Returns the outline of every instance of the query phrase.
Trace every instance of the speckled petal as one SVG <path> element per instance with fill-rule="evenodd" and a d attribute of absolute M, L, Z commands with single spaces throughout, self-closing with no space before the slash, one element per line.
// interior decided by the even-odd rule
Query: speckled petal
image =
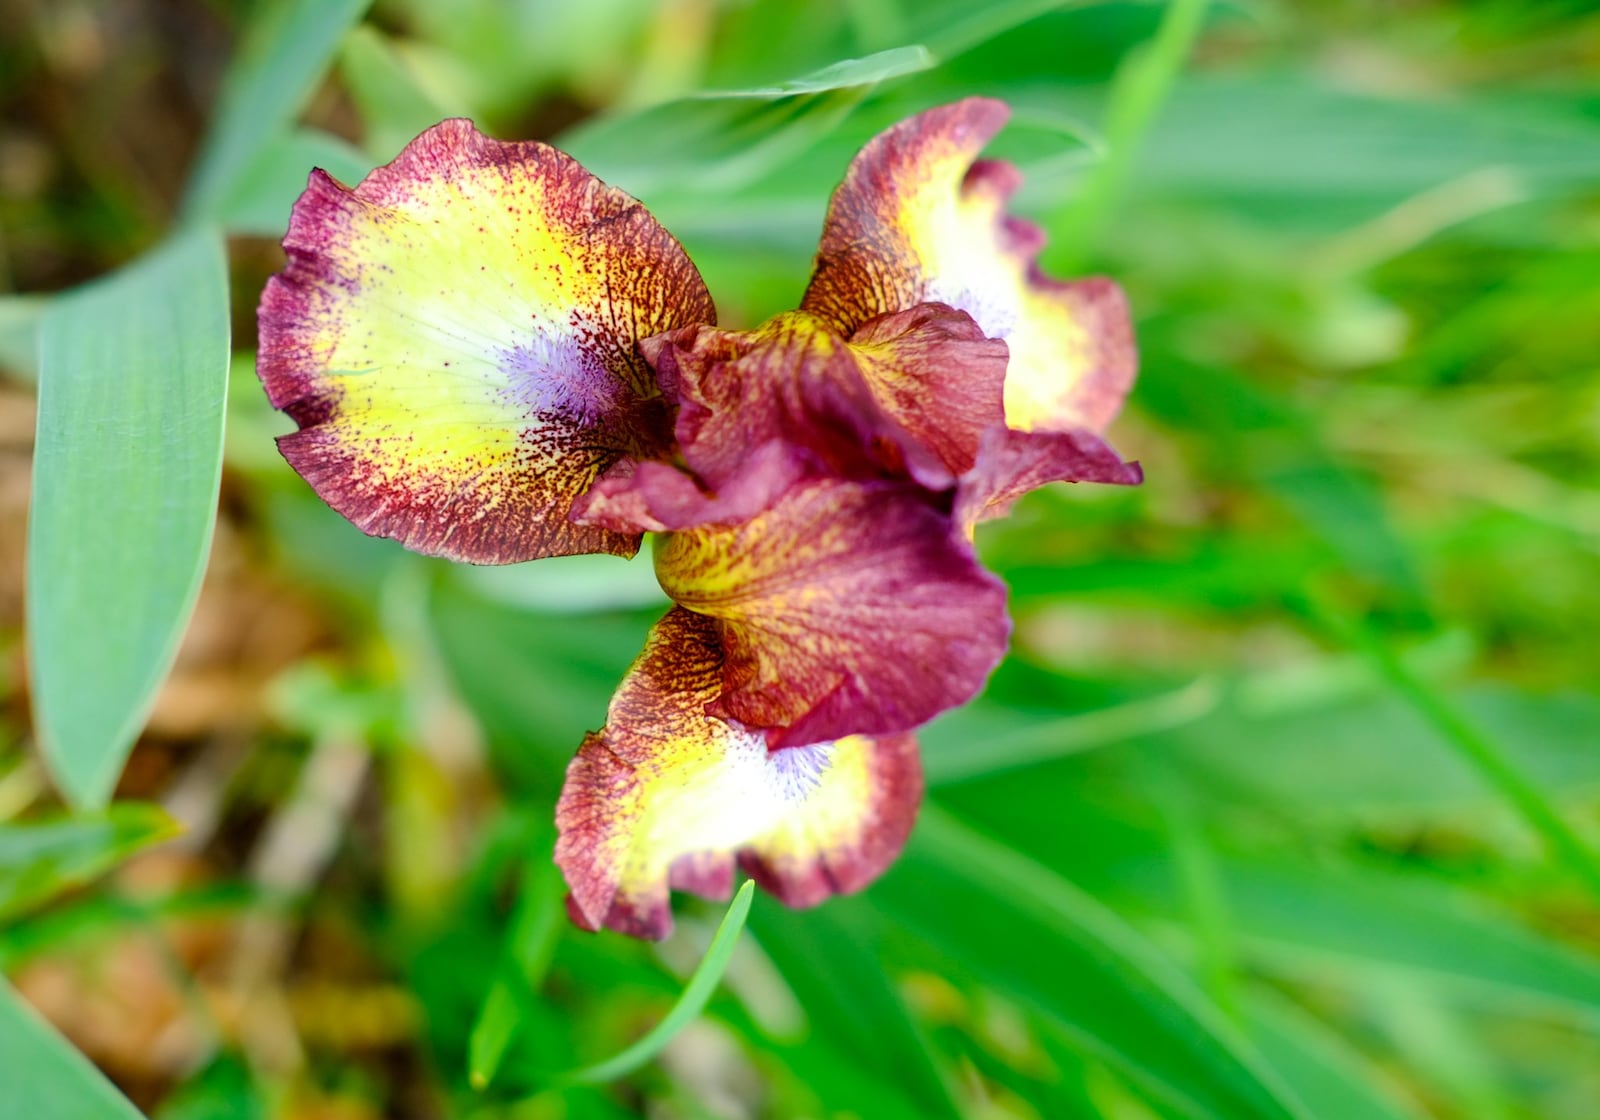
<path fill-rule="evenodd" d="M 809 462 L 812 473 L 854 478 L 909 475 L 932 487 L 949 487 L 954 474 L 883 406 L 867 376 L 864 352 L 814 316 L 798 311 L 779 315 L 751 331 L 730 331 L 709 327 L 689 328 L 647 340 L 641 345 L 678 407 L 676 434 L 686 465 L 712 489 L 722 489 L 743 473 L 752 450 L 779 440 L 788 443 Z M 897 337 L 887 337 L 870 353 L 886 361 L 900 348 Z M 951 361 L 964 356 L 952 350 Z"/>
<path fill-rule="evenodd" d="M 868 320 L 850 338 L 850 349 L 880 406 L 940 460 L 951 473 L 959 475 L 973 468 L 983 433 L 993 427 L 1004 427 L 1003 388 L 1007 372 L 1008 348 L 1003 340 L 986 338 L 970 315 L 939 303 L 926 303 Z"/>
<path fill-rule="evenodd" d="M 970 530 L 977 522 L 1005 516 L 1016 500 L 1029 491 L 1051 482 L 1093 482 L 1138 486 L 1144 475 L 1138 463 L 1125 462 L 1101 438 L 1085 431 L 1057 432 L 1023 432 L 997 427 L 985 433 L 974 469 L 962 477 L 956 500 L 956 519 Z"/>
<path fill-rule="evenodd" d="M 679 604 L 717 619 L 726 654 L 723 692 L 711 713 L 765 729 L 771 746 L 907 731 L 974 696 L 1005 651 L 1009 631 L 1004 585 L 980 566 L 942 499 L 911 483 L 813 479 L 792 487 L 768 510 L 742 524 L 672 533 L 656 540 L 655 567 L 662 588 Z"/>
<path fill-rule="evenodd" d="M 728 895 L 736 855 L 759 881 L 789 905 L 813 905 L 834 894 L 857 890 L 873 880 L 897 855 L 913 822 L 922 791 L 915 744 L 907 735 L 878 740 L 855 736 L 838 742 L 770 750 L 762 735 L 706 714 L 721 685 L 722 653 L 713 621 L 676 607 L 655 626 L 639 659 L 613 698 L 605 731 L 588 737 L 572 763 L 556 810 L 559 835 L 555 856 L 571 890 L 568 909 L 579 924 L 656 940 L 671 932 L 670 889 L 684 889 L 718 899 Z"/>
<path fill-rule="evenodd" d="M 1042 277 L 1033 261 L 1044 239 L 1037 227 L 1007 214 L 1006 207 L 1021 178 L 1013 166 L 975 158 L 1006 121 L 1008 110 L 1002 102 L 973 98 L 918 114 L 877 136 L 857 156 L 831 202 L 813 278 L 801 304 L 848 335 L 872 318 L 935 300 L 969 313 L 987 337 L 1004 339 L 1011 353 L 1004 394 L 1006 424 L 1018 430 L 1103 430 L 1119 410 L 1135 375 L 1136 357 L 1126 304 L 1116 284 L 1101 278 L 1062 282 Z"/>
<path fill-rule="evenodd" d="M 573 552 L 636 552 L 639 533 L 570 523 L 570 506 L 601 472 L 625 457 L 660 455 L 670 442 L 668 411 L 636 343 L 642 336 L 715 318 L 709 294 L 681 247 L 633 198 L 598 181 L 571 158 L 541 143 L 492 141 L 461 119 L 432 127 L 352 190 L 317 170 L 294 209 L 287 238 L 288 267 L 269 282 L 261 303 L 259 371 L 270 397 L 301 429 L 279 441 L 284 455 L 328 503 L 368 533 L 396 538 L 417 551 L 483 563 L 504 563 Z"/>

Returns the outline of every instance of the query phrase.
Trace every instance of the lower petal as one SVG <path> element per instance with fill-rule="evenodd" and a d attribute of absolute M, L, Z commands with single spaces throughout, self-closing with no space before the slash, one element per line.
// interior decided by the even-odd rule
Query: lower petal
<path fill-rule="evenodd" d="M 910 829 L 922 791 L 914 742 L 906 736 L 877 740 L 857 736 L 836 742 L 770 751 L 762 735 L 705 714 L 721 685 L 721 653 L 712 622 L 676 607 L 653 630 L 644 651 L 613 699 L 605 731 L 588 737 L 570 767 L 557 810 L 557 861 L 571 889 L 569 908 L 579 924 L 658 940 L 671 932 L 670 890 L 676 888 L 721 898 L 731 889 L 734 859 L 789 905 L 809 905 L 867 885 L 896 857 Z"/>
<path fill-rule="evenodd" d="M 937 497 L 910 483 L 811 480 L 794 486 L 764 512 L 740 525 L 694 529 L 658 538 L 654 559 L 659 582 L 676 603 L 717 619 L 726 655 L 722 694 L 711 711 L 751 727 L 766 728 L 771 746 L 905 732 L 974 696 L 1005 652 L 1009 631 L 1004 585 L 978 563 L 968 541 Z"/>

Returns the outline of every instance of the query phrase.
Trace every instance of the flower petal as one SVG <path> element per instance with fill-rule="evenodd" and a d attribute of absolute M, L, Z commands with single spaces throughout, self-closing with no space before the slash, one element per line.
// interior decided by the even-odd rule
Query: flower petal
<path fill-rule="evenodd" d="M 1005 516 L 1016 500 L 1029 491 L 1051 482 L 1097 482 L 1122 485 L 1139 485 L 1144 475 L 1137 462 L 1124 462 L 1104 440 L 1085 431 L 1055 432 L 1022 432 L 998 426 L 985 433 L 974 469 L 961 479 L 956 501 L 956 520 L 970 530 L 977 522 Z"/>
<path fill-rule="evenodd" d="M 1010 164 L 974 159 L 1005 122 L 1009 110 L 1002 102 L 975 97 L 919 114 L 875 137 L 856 157 L 830 204 L 814 275 L 801 305 L 848 334 L 872 318 L 935 300 L 969 313 L 987 337 L 1004 339 L 1011 351 L 1004 396 L 1006 424 L 1020 430 L 1103 430 L 1118 412 L 1135 374 L 1136 358 L 1126 304 L 1116 284 L 1100 278 L 1063 283 L 1042 277 L 1033 261 L 1044 239 L 1038 228 L 1005 212 L 1021 176 Z"/>
<path fill-rule="evenodd" d="M 689 328 L 644 341 L 642 347 L 678 406 L 676 433 L 685 464 L 712 489 L 721 489 L 744 472 L 751 449 L 784 440 L 811 462 L 815 473 L 857 478 L 907 474 L 936 489 L 953 484 L 953 474 L 882 406 L 866 374 L 861 352 L 816 317 L 797 311 L 779 315 L 752 331 L 730 331 L 709 327 Z M 885 358 L 892 356 L 895 341 L 889 337 L 879 349 Z"/>
<path fill-rule="evenodd" d="M 812 465 L 807 451 L 779 438 L 752 448 L 725 486 L 717 490 L 705 490 L 692 475 L 666 462 L 622 462 L 610 470 L 574 505 L 573 517 L 580 522 L 625 530 L 672 531 L 705 526 L 726 526 L 750 519 L 771 506 L 781 494 L 800 481 Z"/>
<path fill-rule="evenodd" d="M 992 426 L 1004 426 L 1003 391 L 1009 352 L 1005 341 L 987 338 L 969 314 L 939 303 L 922 303 L 908 309 L 869 319 L 850 337 L 850 349 L 881 407 L 938 457 L 951 473 L 959 475 L 973 468 L 983 433 Z"/>
<path fill-rule="evenodd" d="M 1004 584 L 981 567 L 943 500 L 912 483 L 813 480 L 795 485 L 767 510 L 744 524 L 688 530 L 657 538 L 655 556 L 657 578 L 668 595 L 684 607 L 717 618 L 726 655 L 723 692 L 710 711 L 752 727 L 766 728 L 771 746 L 907 731 L 976 694 L 1005 651 L 1009 631 Z"/>
<path fill-rule="evenodd" d="M 721 687 L 722 653 L 713 621 L 675 607 L 653 629 L 642 654 L 613 699 L 605 731 L 588 737 L 571 765 L 557 809 L 558 839 L 555 856 L 572 892 L 568 909 L 582 926 L 659 939 L 671 932 L 670 889 L 686 889 L 713 897 L 728 896 L 736 853 L 754 877 L 789 905 L 804 906 L 867 885 L 896 857 L 911 827 L 922 792 L 915 742 L 907 735 L 877 740 L 857 736 L 834 743 L 770 750 L 761 735 L 705 714 Z"/>
<path fill-rule="evenodd" d="M 657 456 L 669 443 L 668 414 L 651 371 L 635 347 L 639 337 L 715 318 L 709 294 L 681 247 L 633 198 L 598 181 L 569 157 L 541 143 L 502 143 L 481 135 L 464 119 L 432 127 L 352 190 L 317 170 L 294 209 L 287 238 L 288 267 L 269 282 L 261 304 L 259 371 L 273 404 L 293 416 L 301 429 L 279 441 L 285 456 L 328 503 L 368 533 L 396 538 L 417 551 L 489 564 L 592 551 L 633 554 L 639 535 L 568 522 L 570 506 L 602 471 L 626 456 Z"/>

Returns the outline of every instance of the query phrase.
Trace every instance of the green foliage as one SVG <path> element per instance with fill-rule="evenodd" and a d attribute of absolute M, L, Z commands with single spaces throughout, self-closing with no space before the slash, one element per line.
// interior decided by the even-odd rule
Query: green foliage
<path fill-rule="evenodd" d="M 563 914 L 548 825 L 566 764 L 664 604 L 647 562 L 588 557 L 501 569 L 448 568 L 364 537 L 321 506 L 270 451 L 275 431 L 241 337 L 227 399 L 229 567 L 266 572 L 271 608 L 232 621 L 270 646 L 273 616 L 312 618 L 253 715 L 151 737 L 132 791 L 199 825 L 184 874 L 151 892 L 113 868 L 172 834 L 172 820 L 143 800 L 62 815 L 20 747 L 15 704 L 0 705 L 0 959 L 30 999 L 50 991 L 33 968 L 115 976 L 131 945 L 152 943 L 195 1049 L 141 1088 L 159 1116 L 292 1116 L 300 1101 L 352 1103 L 354 1114 L 501 1118 L 671 1116 L 1041 1117 L 1590 1120 L 1600 1087 L 1600 943 L 1593 853 L 1600 849 L 1600 662 L 1586 620 L 1598 617 L 1600 338 L 1600 91 L 1584 61 L 1600 24 L 1582 5 L 1074 3 L 1065 0 L 698 3 L 389 0 L 252 4 L 181 209 L 193 229 L 171 238 L 90 158 L 48 224 L 102 269 L 105 245 L 157 244 L 150 255 L 77 293 L 0 298 L 0 367 L 27 379 L 41 356 L 28 593 L 35 738 L 74 805 L 103 806 L 172 659 L 205 562 L 217 497 L 230 301 L 219 236 L 277 239 L 313 164 L 351 183 L 440 115 L 469 115 L 498 135 L 549 137 L 637 196 L 684 242 L 735 328 L 792 306 L 805 281 L 828 195 L 861 142 L 910 111 L 977 92 L 1009 100 L 1014 120 L 992 149 L 1026 173 L 1014 209 L 1046 226 L 1051 272 L 1106 272 L 1126 285 L 1139 322 L 1141 380 L 1112 437 L 1148 474 L 1137 491 L 1060 487 L 1033 495 L 978 543 L 1012 590 L 1016 648 L 982 697 L 922 733 L 931 801 L 903 860 L 867 892 L 801 913 L 741 893 L 728 914 L 679 898 L 679 935 L 659 948 L 574 931 Z M 137 1113 L 0 984 L 0 1098 L 35 1120 Z M 41 245 L 29 211 L 0 200 L 2 283 Z M 274 257 L 236 241 L 233 321 L 244 323 Z M 355 783 L 329 836 L 303 827 L 328 776 Z M 185 952 L 196 926 L 225 927 L 223 966 Z M 264 990 L 240 982 L 259 946 L 278 946 Z M 44 81 L 71 52 L 16 74 Z M 41 16 L 40 43 L 75 41 Z"/>
<path fill-rule="evenodd" d="M 0 978 L 0 1083 L 5 1085 L 7 1106 L 20 1116 L 72 1118 L 76 1120 L 137 1120 L 141 1115 L 92 1064 L 26 1006 L 10 985 Z"/>
<path fill-rule="evenodd" d="M 174 240 L 126 270 L 51 304 L 42 323 L 38 428 L 29 537 L 28 632 L 37 726 L 45 753 L 63 790 L 79 806 L 104 806 L 173 658 L 199 587 L 211 541 L 221 466 L 223 405 L 229 342 L 226 278 L 220 238 L 211 231 L 196 231 Z"/>
<path fill-rule="evenodd" d="M 0 825 L 0 923 L 5 923 L 70 889 L 82 885 L 125 860 L 136 851 L 170 837 L 178 830 L 174 821 L 157 807 L 134 802 L 121 802 L 100 813 L 11 825 Z"/>

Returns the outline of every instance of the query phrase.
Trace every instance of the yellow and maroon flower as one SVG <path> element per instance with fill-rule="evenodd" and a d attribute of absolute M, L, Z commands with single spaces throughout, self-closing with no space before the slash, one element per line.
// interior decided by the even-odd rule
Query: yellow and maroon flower
<path fill-rule="evenodd" d="M 912 736 L 853 737 L 773 750 L 760 732 L 706 713 L 721 694 L 723 648 L 711 619 L 676 606 L 653 628 L 643 652 L 612 700 L 605 730 L 588 736 L 571 764 L 556 813 L 560 835 L 554 855 L 572 889 L 568 907 L 580 925 L 657 939 L 671 932 L 670 888 L 725 900 L 731 889 L 735 862 L 787 905 L 805 907 L 866 886 L 894 860 L 910 831 L 922 793 L 921 767 Z"/>
<path fill-rule="evenodd" d="M 715 320 L 711 296 L 680 245 L 633 198 L 600 182 L 564 153 L 537 142 L 503 143 L 481 135 L 465 120 L 448 120 L 430 129 L 352 190 L 318 170 L 294 209 L 285 245 L 289 267 L 269 282 L 261 302 L 259 371 L 272 403 L 296 420 L 300 430 L 279 440 L 284 456 L 330 505 L 370 534 L 393 537 L 417 551 L 481 563 L 502 563 L 580 552 L 635 553 L 641 534 L 576 524 L 567 513 L 598 475 L 620 461 L 661 456 L 671 447 L 670 417 L 637 340 L 674 327 Z"/>
<path fill-rule="evenodd" d="M 1121 407 L 1136 372 L 1136 356 L 1126 302 L 1118 286 L 1103 277 L 1063 282 L 1043 277 L 1034 261 L 1045 239 L 1038 228 L 1005 210 L 1021 179 L 1011 164 L 976 158 L 1010 114 L 1001 101 L 972 98 L 913 116 L 876 137 L 856 157 L 830 203 L 814 273 L 800 306 L 859 344 L 882 335 L 891 319 L 930 303 L 969 316 L 983 337 L 1004 341 L 1008 352 L 1002 375 L 1003 425 L 996 427 L 981 410 L 952 407 L 947 389 L 955 370 L 938 379 L 888 363 L 877 365 L 871 379 L 878 400 L 912 431 L 939 430 L 954 452 L 945 460 L 964 476 L 960 511 L 967 522 L 1003 514 L 1024 491 L 1053 480 L 1138 483 L 1138 465 L 1123 463 L 1099 437 Z M 975 380 L 989 381 L 994 375 L 987 366 L 970 372 L 965 391 L 976 394 Z"/>
<path fill-rule="evenodd" d="M 923 789 L 913 729 L 974 695 L 1006 651 L 1005 586 L 976 561 L 971 530 L 1029 488 L 1059 479 L 1135 483 L 1140 475 L 1100 439 L 1134 376 L 1131 334 L 1120 292 L 1108 281 L 1050 282 L 1036 272 L 1039 232 L 1004 212 L 1016 171 L 975 157 L 1005 118 L 1001 104 L 975 99 L 923 113 L 877 137 L 858 155 L 830 207 L 815 274 L 801 307 L 748 332 L 718 329 L 706 287 L 680 245 L 636 202 L 545 144 L 494 142 L 458 120 L 430 129 L 352 190 L 316 171 L 290 222 L 287 266 L 262 296 L 260 372 L 270 397 L 300 428 L 279 442 L 287 459 L 328 503 L 363 529 L 427 553 L 487 564 L 587 551 L 631 555 L 652 531 L 657 578 L 674 602 L 613 699 L 604 729 L 583 741 L 559 798 L 557 855 L 579 924 L 657 938 L 669 932 L 671 888 L 725 898 L 737 864 L 791 906 L 862 888 L 895 858 L 911 826 Z"/>

